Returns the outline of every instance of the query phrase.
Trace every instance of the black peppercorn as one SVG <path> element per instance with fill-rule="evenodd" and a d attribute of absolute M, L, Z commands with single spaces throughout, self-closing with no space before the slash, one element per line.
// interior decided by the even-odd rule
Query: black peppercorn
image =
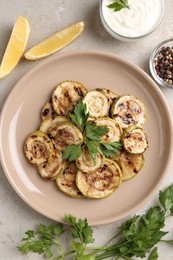
<path fill-rule="evenodd" d="M 172 47 L 166 46 L 164 46 L 160 48 L 160 49 L 157 53 L 154 62 L 155 70 L 157 75 L 164 81 L 169 84 L 173 84 L 173 45 Z"/>

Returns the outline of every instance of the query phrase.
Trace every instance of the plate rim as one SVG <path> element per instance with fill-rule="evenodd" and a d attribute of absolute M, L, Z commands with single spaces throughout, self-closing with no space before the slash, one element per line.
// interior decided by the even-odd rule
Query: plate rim
<path fill-rule="evenodd" d="M 14 85 L 12 89 L 9 93 L 3 105 L 0 115 L 0 140 L 2 135 L 3 119 L 8 103 L 10 96 L 19 89 L 22 82 L 26 78 L 42 68 L 46 66 L 46 65 L 62 58 L 68 57 L 72 55 L 74 56 L 79 55 L 94 55 L 112 58 L 126 64 L 134 69 L 145 77 L 150 82 L 154 89 L 161 98 L 166 112 L 169 125 L 169 131 L 172 126 L 173 129 L 173 119 L 169 108 L 166 102 L 166 100 L 163 94 L 157 85 L 151 77 L 142 69 L 137 65 L 133 63 L 125 58 L 120 56 L 121 55 L 114 54 L 110 52 L 93 50 L 82 50 L 78 51 L 69 51 L 52 55 L 51 57 L 46 58 L 46 60 L 42 60 L 40 63 L 36 64 L 23 75 Z M 154 187 L 147 195 L 146 197 L 135 206 L 132 209 L 128 210 L 128 214 L 123 213 L 119 214 L 119 218 L 113 217 L 108 218 L 99 220 L 91 221 L 90 225 L 95 226 L 112 223 L 116 221 L 121 220 L 126 217 L 138 210 L 150 200 L 151 198 L 158 190 L 163 181 L 166 177 L 168 169 L 173 152 L 173 132 L 170 130 L 170 138 L 169 155 L 167 158 L 164 170 L 164 172 L 157 182 Z M 31 202 L 27 200 L 22 192 L 17 188 L 15 184 L 10 177 L 10 175 L 8 172 L 2 152 L 2 146 L 0 146 L 0 161 L 4 172 L 10 184 L 15 191 L 24 202 L 33 209 L 40 214 L 50 219 L 54 220 L 56 219 L 49 216 L 49 215 L 38 209 L 35 205 L 33 206 Z M 58 220 L 58 222 L 65 223 L 63 219 L 62 220 Z"/>

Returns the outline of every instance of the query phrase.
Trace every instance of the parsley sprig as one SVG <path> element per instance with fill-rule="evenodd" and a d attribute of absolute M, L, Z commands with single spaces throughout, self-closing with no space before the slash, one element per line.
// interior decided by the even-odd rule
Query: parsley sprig
<path fill-rule="evenodd" d="M 81 101 L 80 101 L 75 108 L 73 113 L 69 114 L 72 121 L 81 131 L 83 135 L 84 139 L 83 143 L 82 144 L 74 145 L 76 144 L 69 145 L 64 149 L 63 154 L 63 160 L 73 161 L 80 157 L 82 153 L 82 145 L 85 144 L 87 148 L 94 163 L 95 165 L 96 161 L 96 157 L 97 153 L 101 153 L 106 157 L 111 157 L 115 155 L 117 151 L 121 149 L 122 145 L 118 142 L 106 143 L 102 143 L 101 141 L 101 137 L 103 137 L 109 130 L 108 128 L 100 126 L 97 126 L 94 122 L 90 123 L 87 122 L 87 121 L 89 117 L 89 113 L 87 110 L 86 104 Z"/>
<path fill-rule="evenodd" d="M 173 184 L 163 191 L 160 191 L 159 198 L 160 204 L 151 208 L 144 214 L 140 216 L 136 215 L 122 223 L 119 229 L 109 241 L 104 246 L 96 247 L 87 246 L 94 242 L 93 230 L 89 225 L 87 219 L 78 219 L 70 214 L 65 214 L 65 221 L 70 225 L 66 232 L 71 232 L 71 247 L 69 251 L 65 252 L 60 241 L 60 235 L 64 232 L 64 228 L 62 224 L 58 223 L 47 227 L 40 223 L 36 231 L 31 230 L 25 231 L 26 237 L 22 239 L 22 245 L 17 247 L 20 251 L 26 254 L 31 251 L 43 255 L 47 258 L 52 258 L 56 260 L 64 259 L 71 254 L 73 260 L 87 260 L 116 259 L 120 259 L 133 260 L 133 257 L 145 258 L 148 253 L 149 255 L 148 260 L 159 260 L 157 245 L 159 242 L 163 242 L 173 244 L 173 240 L 163 240 L 163 237 L 169 232 L 163 231 L 166 221 L 166 217 L 173 217 Z M 53 253 L 53 247 L 58 248 L 58 255 L 56 258 Z"/>
<path fill-rule="evenodd" d="M 114 2 L 113 2 L 106 7 L 111 8 L 115 10 L 112 10 L 116 12 L 119 11 L 124 8 L 130 9 L 128 2 L 128 0 L 114 0 Z"/>
<path fill-rule="evenodd" d="M 64 232 L 64 228 L 62 224 L 60 223 L 56 223 L 58 224 L 50 225 L 47 227 L 43 224 L 39 224 L 36 231 L 30 230 L 26 231 L 25 234 L 27 236 L 22 239 L 23 245 L 18 247 L 19 251 L 20 251 L 26 254 L 31 251 L 36 253 L 41 254 L 47 258 L 49 258 L 53 257 L 53 253 L 52 248 L 54 246 L 58 249 L 61 255 L 61 256 L 63 260 L 64 253 L 61 244 L 59 243 L 59 239 L 60 235 Z"/>
<path fill-rule="evenodd" d="M 66 214 L 65 216 L 65 220 L 71 227 L 71 235 L 73 239 L 72 248 L 76 255 L 76 258 L 74 259 L 80 259 L 82 260 L 81 256 L 85 254 L 84 253 L 88 244 L 94 242 L 93 234 L 93 230 L 92 229 L 88 224 L 88 222 L 86 218 L 83 220 L 81 219 L 77 220 L 76 217 L 75 217 L 70 214 Z"/>

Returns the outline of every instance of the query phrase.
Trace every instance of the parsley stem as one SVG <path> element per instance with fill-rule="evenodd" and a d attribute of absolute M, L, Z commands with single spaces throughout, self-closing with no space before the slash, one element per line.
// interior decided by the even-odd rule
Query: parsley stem
<path fill-rule="evenodd" d="M 63 254 L 63 256 L 61 255 L 53 259 L 56 260 L 64 259 L 64 257 L 65 257 L 75 253 L 75 252 L 76 251 L 72 250 L 70 251 L 69 251 Z"/>
<path fill-rule="evenodd" d="M 124 255 L 120 255 L 116 256 L 114 252 L 110 253 L 112 252 L 107 253 L 109 252 L 105 253 L 104 253 L 100 255 L 96 256 L 95 260 L 96 258 L 96 260 L 100 260 L 112 257 L 115 257 L 112 259 L 117 260 L 121 258 L 123 258 L 127 260 L 135 260 Z"/>
<path fill-rule="evenodd" d="M 89 251 L 93 251 L 96 250 L 94 251 L 100 250 L 100 249 L 99 245 L 98 247 L 94 246 L 96 247 L 92 246 L 94 247 L 86 247 L 86 250 Z M 103 248 L 102 247 L 102 249 L 103 249 Z M 89 255 L 90 255 L 90 254 L 89 253 Z"/>
<path fill-rule="evenodd" d="M 96 256 L 96 260 L 99 260 L 104 259 L 110 257 L 116 256 L 117 254 L 117 249 L 122 247 L 123 245 L 127 244 L 132 241 L 131 240 L 123 241 L 121 243 L 110 245 L 112 246 L 107 246 L 115 237 L 119 235 L 118 233 L 117 235 L 112 238 L 106 245 L 106 246 L 94 251 L 95 252 L 93 252 L 87 255 L 89 256 L 95 254 L 99 253 L 101 254 Z M 134 260 L 130 258 L 129 259 L 126 255 L 123 255 L 119 256 L 116 257 L 123 257 L 125 259 L 130 260 Z M 130 252 L 130 248 L 129 250 L 126 254 Z"/>
<path fill-rule="evenodd" d="M 111 238 L 105 245 L 105 247 L 109 245 L 110 243 L 111 242 L 117 237 L 121 234 L 120 231 L 119 233 Z"/>
<path fill-rule="evenodd" d="M 64 252 L 60 244 L 59 244 L 55 242 L 54 241 L 55 246 L 59 249 L 59 251 L 61 254 L 61 258 L 64 259 Z"/>
<path fill-rule="evenodd" d="M 121 256 L 127 260 L 133 260 L 133 259 L 126 256 Z"/>
<path fill-rule="evenodd" d="M 130 8 L 128 4 L 127 4 L 122 0 L 119 1 L 124 5 L 124 6 L 130 10 Z"/>
<path fill-rule="evenodd" d="M 163 242 L 172 244 L 173 242 L 173 240 L 160 240 L 160 242 Z"/>

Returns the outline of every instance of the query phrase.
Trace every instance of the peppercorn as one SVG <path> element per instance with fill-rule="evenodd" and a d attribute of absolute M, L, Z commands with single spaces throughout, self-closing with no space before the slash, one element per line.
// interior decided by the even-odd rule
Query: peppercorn
<path fill-rule="evenodd" d="M 164 46 L 160 48 L 160 49 L 157 53 L 155 58 L 154 63 L 155 70 L 158 76 L 164 81 L 169 84 L 172 84 L 173 86 L 173 47 L 165 46 Z"/>

